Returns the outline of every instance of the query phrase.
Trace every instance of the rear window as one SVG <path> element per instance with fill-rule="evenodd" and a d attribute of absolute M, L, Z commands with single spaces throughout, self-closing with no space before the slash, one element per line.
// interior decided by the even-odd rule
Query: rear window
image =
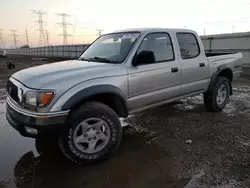
<path fill-rule="evenodd" d="M 191 33 L 177 33 L 177 38 L 180 50 L 182 60 L 183 59 L 188 59 L 197 57 L 200 53 L 200 50 L 199 45 L 197 39 L 195 35 Z"/>

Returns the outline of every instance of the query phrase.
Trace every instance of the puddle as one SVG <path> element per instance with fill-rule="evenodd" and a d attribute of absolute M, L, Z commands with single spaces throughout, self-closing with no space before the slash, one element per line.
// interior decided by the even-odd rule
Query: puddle
<path fill-rule="evenodd" d="M 23 137 L 6 122 L 5 115 L 5 103 L 0 103 L 0 134 L 0 146 L 1 150 L 0 155 L 0 188 L 15 187 L 83 187 L 122 187 L 135 187 L 132 185 L 143 185 L 144 188 L 148 183 L 153 184 L 156 178 L 160 177 L 161 169 L 157 165 L 163 156 L 158 148 L 147 143 L 153 136 L 145 129 L 138 127 L 131 127 L 128 122 L 124 121 L 126 125 L 124 128 L 124 134 L 120 149 L 112 159 L 99 164 L 87 166 L 79 166 L 72 163 L 63 156 L 59 150 L 56 140 L 46 140 L 32 139 Z M 172 183 L 175 181 L 166 175 L 165 178 L 168 182 Z M 155 174 L 151 174 L 148 169 L 154 170 Z"/>
<path fill-rule="evenodd" d="M 5 118 L 5 113 L 1 113 L 3 114 L 0 114 L 0 146 L 1 150 L 0 155 L 0 181 L 3 185 L 7 183 L 8 184 L 10 184 L 6 187 L 13 184 L 14 170 L 16 163 L 22 156 L 24 154 L 28 151 L 34 152 L 37 155 L 36 149 L 34 147 L 34 141 L 33 139 L 25 138 L 23 137 L 8 124 Z M 4 104 L 0 103 L 0 112 L 3 112 L 4 106 Z"/>

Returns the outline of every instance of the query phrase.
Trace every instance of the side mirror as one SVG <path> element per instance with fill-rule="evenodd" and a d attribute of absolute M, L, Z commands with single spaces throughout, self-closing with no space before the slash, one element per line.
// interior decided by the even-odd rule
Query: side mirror
<path fill-rule="evenodd" d="M 151 51 L 141 51 L 139 54 L 135 55 L 134 60 L 133 58 L 132 64 L 133 66 L 137 66 L 141 64 L 149 64 L 155 62 L 155 57 L 153 52 Z"/>

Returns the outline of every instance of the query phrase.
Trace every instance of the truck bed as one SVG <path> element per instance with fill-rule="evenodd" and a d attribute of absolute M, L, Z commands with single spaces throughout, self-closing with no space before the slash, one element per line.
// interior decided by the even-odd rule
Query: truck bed
<path fill-rule="evenodd" d="M 242 63 L 242 54 L 240 53 L 206 53 L 207 58 L 210 65 L 210 76 L 211 76 L 217 71 L 220 66 L 222 66 L 226 67 L 232 71 L 234 75 L 233 79 L 237 79 L 239 76 L 241 72 Z"/>

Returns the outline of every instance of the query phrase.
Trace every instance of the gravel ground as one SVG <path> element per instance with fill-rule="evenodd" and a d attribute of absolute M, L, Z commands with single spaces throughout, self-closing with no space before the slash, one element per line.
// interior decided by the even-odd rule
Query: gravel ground
<path fill-rule="evenodd" d="M 64 158 L 58 148 L 55 140 L 36 140 L 22 137 L 5 121 L 5 99 L 6 95 L 5 84 L 10 74 L 23 68 L 35 65 L 30 58 L 19 58 L 14 59 L 17 69 L 13 70 L 7 70 L 0 61 L 0 173 L 0 188 L 11 187 L 88 187 L 93 188 L 97 187 L 144 188 L 160 188 L 164 187 L 175 188 L 195 188 L 199 187 L 230 188 L 239 188 L 250 187 L 250 87 L 250 81 L 242 77 L 239 82 L 233 84 L 234 93 L 225 109 L 220 113 L 209 113 L 205 111 L 201 95 L 185 99 L 131 116 L 127 119 L 121 120 L 124 125 L 124 135 L 121 147 L 115 156 L 109 160 L 95 165 L 85 166 L 74 165 Z"/>

